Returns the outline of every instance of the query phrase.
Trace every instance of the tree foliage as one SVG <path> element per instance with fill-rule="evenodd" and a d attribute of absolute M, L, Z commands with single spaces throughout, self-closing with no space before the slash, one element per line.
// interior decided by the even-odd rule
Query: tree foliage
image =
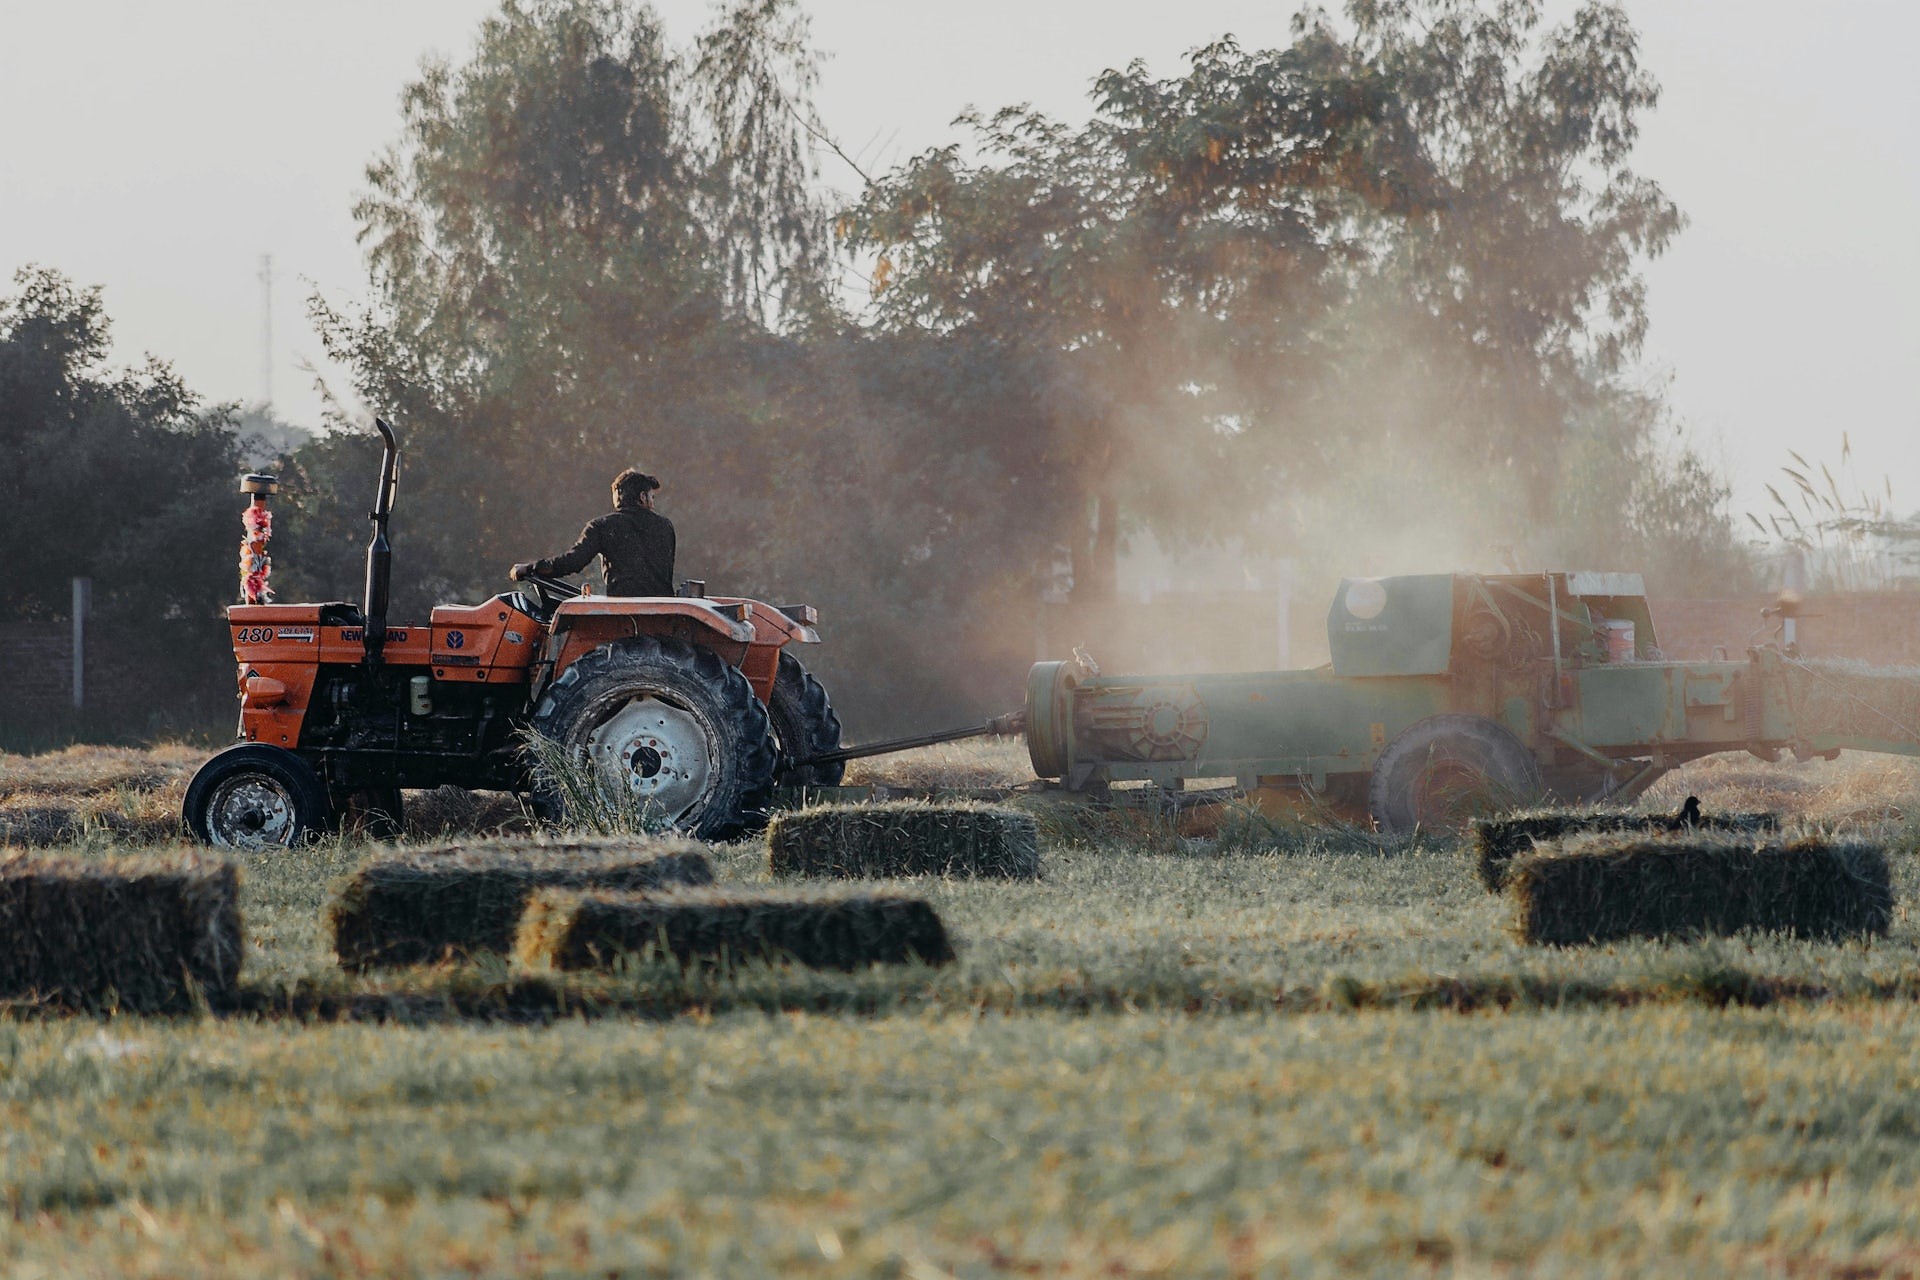
<path fill-rule="evenodd" d="M 179 616 L 212 623 L 235 588 L 235 555 L 240 536 L 234 485 L 238 456 L 229 412 L 205 411 L 169 367 L 151 357 L 138 369 L 108 370 L 110 327 L 98 288 L 80 289 L 56 271 L 28 267 L 14 275 L 15 294 L 0 299 L 0 544 L 8 548 L 9 583 L 0 617 L 24 620 L 65 618 L 70 610 L 70 578 L 92 577 L 95 609 L 105 616 L 153 622 Z"/>
<path fill-rule="evenodd" d="M 978 673 L 1031 646 L 997 626 L 1005 596 L 1024 597 L 1029 556 L 1014 533 L 976 517 L 1004 501 L 1012 482 L 965 441 L 1024 394 L 1016 378 L 980 380 L 906 341 L 863 338 L 834 313 L 826 284 L 831 242 L 811 174 L 813 59 L 801 10 L 792 0 L 732 0 L 691 47 L 672 49 L 649 7 L 592 0 L 515 0 L 487 22 L 467 63 L 427 65 L 406 96 L 401 140 L 369 169 L 369 190 L 357 208 L 376 293 L 366 309 L 317 308 L 329 349 L 352 365 L 360 395 L 399 424 L 407 450 L 394 526 L 396 607 L 415 614 L 437 601 L 498 590 L 507 563 L 558 550 L 606 503 L 606 481 L 630 464 L 663 476 L 662 509 L 680 529 L 680 571 L 721 589 L 818 604 L 835 623 L 824 670 L 874 673 L 839 685 L 850 710 L 891 717 L 936 714 L 969 687 L 966 674 L 928 680 L 901 659 L 933 615 L 955 628 L 994 618 L 969 656 L 933 659 Z M 366 435 L 342 431 L 301 450 L 294 460 L 299 546 L 283 557 L 301 591 L 329 597 L 353 593 L 374 447 Z"/>
<path fill-rule="evenodd" d="M 375 292 L 364 310 L 316 307 L 330 350 L 350 363 L 363 398 L 401 423 L 411 461 L 394 527 L 403 607 L 489 590 L 507 562 L 558 549 L 604 502 L 606 479 L 628 464 L 664 475 L 663 508 L 681 528 L 682 572 L 734 590 L 822 603 L 835 641 L 819 658 L 860 721 L 905 722 L 1007 696 L 1030 649 L 1033 568 L 1067 545 L 1081 596 L 1110 594 L 1125 537 L 1234 541 L 1339 574 L 1488 564 L 1498 543 L 1533 561 L 1721 573 L 1738 560 L 1717 482 L 1673 440 L 1663 399 L 1627 380 L 1647 327 L 1640 269 L 1682 226 L 1671 200 L 1631 164 L 1639 122 L 1658 100 L 1620 8 L 1592 2 L 1549 30 L 1539 0 L 1352 0 L 1342 18 L 1311 10 L 1283 49 L 1207 44 L 1165 79 L 1138 63 L 1099 76 L 1085 123 L 1061 123 L 1022 107 L 963 119 L 970 136 L 881 173 L 829 226 L 813 176 L 815 58 L 797 0 L 724 0 L 711 29 L 683 49 L 670 45 L 652 8 L 629 0 L 506 0 L 463 64 L 429 63 L 406 95 L 399 141 L 372 166 L 358 214 Z M 300 568 L 320 595 L 351 592 L 372 446 L 364 437 L 337 433 L 299 451 Z M 863 315 L 839 307 L 829 277 L 846 254 L 872 265 L 873 298 Z"/>
<path fill-rule="evenodd" d="M 1372 546 L 1386 560 L 1416 541 L 1471 562 L 1494 543 L 1608 559 L 1623 552 L 1622 523 L 1660 504 L 1659 484 L 1692 485 L 1695 463 L 1669 456 L 1641 398 L 1617 380 L 1646 331 L 1640 264 L 1667 244 L 1682 218 L 1658 186 L 1629 167 L 1640 116 L 1658 101 L 1621 10 L 1589 2 L 1566 27 L 1543 32 L 1539 2 L 1514 0 L 1489 8 L 1461 0 L 1355 1 L 1344 22 L 1310 11 L 1287 49 L 1247 51 L 1226 40 L 1195 52 L 1184 76 L 1155 80 L 1140 63 L 1099 78 L 1091 121 L 1074 129 L 1021 109 L 972 119 L 974 161 L 956 144 L 925 153 L 874 183 L 848 221 L 852 243 L 876 255 L 874 318 L 886 330 L 938 338 L 985 333 L 1024 352 L 1039 418 L 996 443 L 1034 468 L 1066 468 L 1057 526 L 1076 554 L 1078 586 L 1106 589 L 1119 541 L 1113 510 L 1157 532 L 1205 536 L 1237 532 L 1306 556 Z M 1573 531 L 1562 526 L 1573 494 L 1593 494 L 1608 508 Z"/>

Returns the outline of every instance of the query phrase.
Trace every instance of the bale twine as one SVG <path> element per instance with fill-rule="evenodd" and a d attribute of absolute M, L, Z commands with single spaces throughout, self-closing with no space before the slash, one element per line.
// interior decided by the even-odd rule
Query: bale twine
<path fill-rule="evenodd" d="M 1768 812 L 1699 813 L 1689 822 L 1677 815 L 1649 814 L 1623 809 L 1537 809 L 1491 818 L 1474 819 L 1471 825 L 1477 874 L 1487 892 L 1500 893 L 1505 886 L 1513 860 L 1541 845 L 1579 835 L 1603 833 L 1643 833 L 1716 831 L 1734 833 L 1756 833 L 1778 829 L 1779 816 Z"/>
<path fill-rule="evenodd" d="M 77 1008 L 110 1008 L 147 1013 L 188 1011 L 201 1002 L 219 1004 L 234 993 L 243 956 L 237 870 L 229 863 L 189 855 L 178 859 L 122 858 L 102 860 L 16 855 L 0 860 L 0 997 Z"/>
<path fill-rule="evenodd" d="M 1591 835 L 1543 848 L 1513 864 L 1507 879 L 1515 908 L 1514 929 L 1522 941 L 1558 945 L 1600 942 L 1629 937 L 1667 937 L 1697 933 L 1728 935 L 1744 930 L 1791 933 L 1797 937 L 1828 940 L 1888 932 L 1894 902 L 1888 861 L 1882 848 L 1864 843 L 1813 838 L 1762 842 L 1736 836 L 1702 834 L 1689 836 Z"/>
<path fill-rule="evenodd" d="M 811 893 L 725 889 L 690 889 L 655 895 L 545 890 L 534 897 L 524 914 L 515 947 L 517 958 L 530 966 L 569 970 L 613 968 L 625 958 L 671 958 L 681 966 L 725 967 L 751 961 L 792 961 L 811 968 L 851 971 L 873 964 L 948 964 L 955 956 L 940 917 L 926 900 L 895 893 Z"/>
<path fill-rule="evenodd" d="M 711 884 L 714 875 L 704 853 L 687 842 L 612 840 L 555 843 L 504 842 L 418 851 L 365 865 L 340 885 L 327 911 L 338 963 L 348 969 L 421 964 L 511 952 L 520 915 L 531 893 L 544 888 L 600 889 L 643 892 L 679 885 Z"/>
<path fill-rule="evenodd" d="M 853 878 L 878 878 L 926 875 L 1035 879 L 1040 873 L 1037 827 L 1032 816 L 1009 809 L 973 803 L 933 804 L 907 801 L 864 805 L 824 805 L 776 814 L 769 827 L 768 839 L 771 869 L 777 875 Z"/>

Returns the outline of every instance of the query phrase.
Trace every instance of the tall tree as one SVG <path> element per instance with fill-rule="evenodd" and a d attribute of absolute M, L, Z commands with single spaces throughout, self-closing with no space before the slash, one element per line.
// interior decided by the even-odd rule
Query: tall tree
<path fill-rule="evenodd" d="M 758 447 L 738 391 L 714 373 L 752 368 L 790 297 L 817 294 L 824 220 L 806 181 L 804 134 L 813 69 L 802 16 L 793 0 L 732 0 L 689 52 L 672 50 L 651 7 L 608 0 L 510 0 L 483 24 L 472 58 L 458 66 L 433 61 L 404 95 L 402 139 L 368 170 L 369 190 L 356 209 L 375 287 L 375 305 L 356 313 L 316 307 L 329 348 L 353 367 L 363 397 L 406 423 L 412 457 L 430 456 L 397 527 L 412 536 L 419 582 L 470 591 L 503 564 L 568 535 L 603 498 L 607 476 L 641 460 L 707 501 L 715 527 L 741 518 L 763 476 L 740 466 Z"/>
<path fill-rule="evenodd" d="M 367 308 L 317 307 L 331 349 L 350 364 L 362 397 L 397 418 L 408 448 L 394 525 L 396 607 L 415 613 L 436 601 L 490 590 L 508 563 L 561 548 L 606 501 L 606 480 L 627 464 L 663 475 L 662 508 L 679 526 L 681 571 L 732 591 L 818 603 L 833 622 L 833 644 L 816 656 L 852 721 L 891 727 L 945 713 L 983 669 L 1018 674 L 1029 633 L 1004 627 L 1006 594 L 1023 597 L 1032 551 L 1008 522 L 973 518 L 1003 502 L 1010 480 L 948 435 L 955 421 L 974 429 L 1024 395 L 1024 383 L 981 384 L 989 364 L 954 365 L 902 340 L 867 340 L 835 314 L 825 279 L 833 245 L 812 179 L 814 57 L 796 0 L 728 0 L 710 29 L 681 51 L 670 46 L 651 7 L 614 0 L 510 0 L 484 26 L 468 61 L 429 64 L 406 96 L 401 140 L 374 165 L 358 211 L 375 289 Z M 352 593 L 372 449 L 364 436 L 342 431 L 298 452 L 286 581 L 322 597 Z M 946 633 L 987 632 L 926 651 L 929 617 Z"/>
<path fill-rule="evenodd" d="M 1376 248 L 1354 290 L 1381 289 L 1397 300 L 1394 346 L 1427 357 L 1429 429 L 1482 468 L 1512 470 L 1525 487 L 1527 517 L 1542 521 L 1557 509 L 1565 454 L 1579 423 L 1608 392 L 1607 381 L 1639 352 L 1647 322 L 1640 265 L 1665 248 L 1684 220 L 1658 184 L 1630 168 L 1641 116 L 1658 104 L 1658 86 L 1639 65 L 1636 36 L 1623 10 L 1613 3 L 1586 3 L 1564 27 L 1543 31 L 1539 0 L 1510 0 L 1489 9 L 1465 0 L 1354 0 L 1349 56 L 1395 84 L 1436 182 L 1424 207 L 1375 231 Z M 1302 28 L 1320 39 L 1338 39 L 1326 15 L 1312 15 Z M 1618 425 L 1630 432 L 1635 415 L 1629 411 Z"/>
<path fill-rule="evenodd" d="M 1035 424 L 1021 423 L 996 445 L 1017 455 L 1019 470 L 1063 476 L 1056 528 L 1074 554 L 1077 593 L 1099 595 L 1111 591 L 1122 504 L 1164 521 L 1216 508 L 1181 479 L 1204 474 L 1202 485 L 1231 485 L 1233 471 L 1203 460 L 1223 460 L 1250 413 L 1270 411 L 1277 390 L 1316 360 L 1310 320 L 1325 310 L 1333 265 L 1351 248 L 1342 226 L 1354 208 L 1406 209 L 1420 203 L 1426 175 L 1387 83 L 1343 65 L 1338 47 L 1318 36 L 1286 50 L 1245 52 L 1229 39 L 1196 52 L 1182 78 L 1155 81 L 1140 63 L 1099 78 L 1094 120 L 1075 131 L 1022 108 L 968 119 L 985 162 L 967 163 L 956 145 L 933 150 L 877 181 L 847 220 L 852 245 L 876 253 L 874 312 L 885 329 L 934 335 L 976 332 L 1019 355 L 1035 394 Z"/>
<path fill-rule="evenodd" d="M 1097 594 L 1110 583 L 1121 511 L 1163 535 L 1258 534 L 1305 552 L 1336 547 L 1457 546 L 1464 561 L 1503 541 L 1540 555 L 1612 553 L 1621 525 L 1686 488 L 1695 465 L 1662 449 L 1655 420 L 1620 376 L 1646 331 L 1640 265 L 1678 231 L 1682 218 L 1658 186 L 1629 167 L 1639 119 L 1658 99 L 1618 6 L 1588 2 L 1565 27 L 1544 31 L 1539 0 L 1353 0 L 1343 22 L 1315 10 L 1299 19 L 1289 48 L 1247 52 L 1226 40 L 1192 54 L 1185 75 L 1156 81 L 1138 64 L 1099 78 L 1093 119 L 1074 129 L 1018 109 L 971 121 L 978 162 L 951 145 L 918 157 L 877 181 L 848 220 L 853 244 L 875 255 L 875 321 L 894 333 L 986 335 L 1021 352 L 1035 396 L 1033 418 L 987 444 L 1013 467 L 1067 471 L 1056 527 L 1076 551 L 1077 586 Z M 1584 512 L 1576 530 L 1558 527 L 1572 509 Z"/>

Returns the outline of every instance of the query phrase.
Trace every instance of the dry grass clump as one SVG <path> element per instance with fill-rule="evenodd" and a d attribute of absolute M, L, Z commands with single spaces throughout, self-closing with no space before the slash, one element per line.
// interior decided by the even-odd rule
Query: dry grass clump
<path fill-rule="evenodd" d="M 1730 935 L 1744 930 L 1787 933 L 1802 938 L 1829 940 L 1887 933 L 1895 904 L 1886 852 L 1874 844 L 1808 837 L 1761 843 L 1731 835 L 1686 836 L 1590 835 L 1544 849 L 1514 863 L 1507 878 L 1515 908 L 1515 932 L 1523 942 L 1559 945 L 1593 943 L 1631 937 L 1669 937 L 1696 934 Z"/>
<path fill-rule="evenodd" d="M 210 753 L 203 748 L 181 744 L 162 744 L 150 747 L 136 748 L 81 745 L 35 755 L 0 754 L 0 800 L 17 793 L 34 793 L 42 795 L 89 795 L 121 789 L 152 791 L 184 786 Z"/>
<path fill-rule="evenodd" d="M 914 790 L 1007 788 L 1035 780 L 1023 737 L 972 739 L 849 762 L 844 783 L 850 786 L 882 786 Z"/>
<path fill-rule="evenodd" d="M 711 884 L 714 875 L 704 852 L 686 841 L 602 839 L 572 842 L 483 844 L 420 850 L 365 865 L 341 884 L 326 910 L 338 962 L 347 969 L 412 965 L 510 953 L 521 914 L 530 895 L 547 888 L 652 891 L 670 886 Z"/>
<path fill-rule="evenodd" d="M 160 792 L 123 789 L 93 794 L 23 792 L 0 799 L 0 845 L 42 847 L 73 842 L 93 833 L 107 834 L 127 843 L 148 844 L 177 841 L 184 833 L 180 818 L 181 788 L 170 786 Z"/>
<path fill-rule="evenodd" d="M 1711 809 L 1772 809 L 1822 825 L 1898 823 L 1920 813 L 1920 760 L 1848 751 L 1835 760 L 1763 762 L 1741 753 L 1719 755 L 1689 763 L 1660 781 L 1645 797 L 1646 804 L 1664 807 L 1694 793 Z"/>
<path fill-rule="evenodd" d="M 454 786 L 443 786 L 436 789 L 405 793 L 403 808 L 403 826 L 409 837 L 431 839 L 451 834 L 469 834 L 505 835 L 533 832 L 535 825 L 516 798 L 509 794 L 493 792 L 477 792 Z"/>
<path fill-rule="evenodd" d="M 1755 832 L 1777 830 L 1780 819 L 1771 812 L 1700 813 L 1690 822 L 1682 823 L 1674 815 L 1645 813 L 1623 809 L 1538 809 L 1473 820 L 1471 828 L 1477 874 L 1488 892 L 1499 893 L 1505 886 L 1513 859 L 1540 845 L 1578 835 L 1602 833 L 1723 832 Z"/>
<path fill-rule="evenodd" d="M 144 749 L 82 746 L 31 756 L 0 753 L 0 845 L 40 847 L 73 842 L 93 833 L 107 834 L 133 844 L 173 841 L 181 836 L 180 805 L 186 782 L 208 753 L 201 749 L 176 744 Z"/>
<path fill-rule="evenodd" d="M 136 1012 L 180 1012 L 201 1002 L 223 1002 L 237 986 L 242 954 L 238 875 L 232 864 L 190 856 L 175 859 L 123 858 L 100 860 L 13 855 L 0 861 L 0 998 L 83 1008 L 115 1008 Z"/>
<path fill-rule="evenodd" d="M 767 832 L 771 868 L 776 875 L 854 878 L 879 878 L 922 875 L 1032 879 L 1040 874 L 1037 824 L 1032 816 L 1009 809 L 973 803 L 939 804 L 906 801 L 863 805 L 824 805 L 776 814 Z"/>
<path fill-rule="evenodd" d="M 651 895 L 543 890 L 529 903 L 520 927 L 514 953 L 526 965 L 564 970 L 611 969 L 631 958 L 671 959 L 683 967 L 697 965 L 725 968 L 744 962 L 793 962 L 807 967 L 851 972 L 874 964 L 946 964 L 955 956 L 939 914 L 925 900 L 895 893 L 796 893 L 728 888 L 687 890 Z"/>

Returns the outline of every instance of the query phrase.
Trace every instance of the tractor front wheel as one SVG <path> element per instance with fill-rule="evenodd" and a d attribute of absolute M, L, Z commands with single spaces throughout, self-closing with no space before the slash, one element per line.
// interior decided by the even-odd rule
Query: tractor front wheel
<path fill-rule="evenodd" d="M 1544 789 L 1537 761 L 1517 737 L 1492 719 L 1466 714 L 1443 714 L 1416 722 L 1390 741 L 1376 764 L 1369 783 L 1368 808 L 1378 827 L 1386 833 L 1405 834 L 1418 830 L 1458 830 L 1471 819 L 1538 802 Z"/>
<path fill-rule="evenodd" d="M 247 742 L 214 755 L 192 778 L 183 803 L 183 820 L 196 838 L 215 847 L 244 851 L 293 846 L 317 837 L 329 828 L 333 819 L 326 790 L 317 773 L 298 755 L 277 746 Z"/>
<path fill-rule="evenodd" d="M 585 783 L 610 799 L 614 810 L 710 839 L 731 839 L 764 823 L 777 758 L 766 711 L 743 674 L 712 651 L 672 639 L 638 635 L 597 649 L 574 662 L 553 684 L 534 713 L 531 729 L 560 746 Z M 566 787 L 554 788 L 550 780 L 536 788 L 536 802 L 549 811 L 563 809 Z"/>
<path fill-rule="evenodd" d="M 795 767 L 794 762 L 815 754 L 836 751 L 841 745 L 841 725 L 823 685 L 786 649 L 780 651 L 776 680 L 768 708 L 779 758 L 775 783 L 784 786 L 839 786 L 847 767 L 844 761 Z"/>

